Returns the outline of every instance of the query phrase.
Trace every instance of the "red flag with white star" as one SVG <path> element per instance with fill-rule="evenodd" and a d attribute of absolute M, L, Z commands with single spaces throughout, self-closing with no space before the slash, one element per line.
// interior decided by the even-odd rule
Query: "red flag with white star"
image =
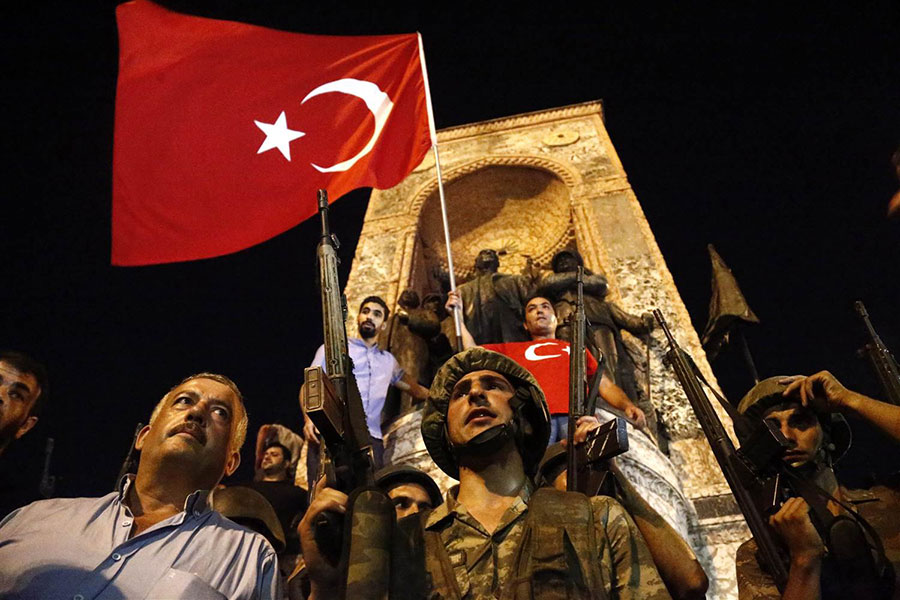
<path fill-rule="evenodd" d="M 283 232 L 316 213 L 315 189 L 326 188 L 332 200 L 358 187 L 389 188 L 399 183 L 422 160 L 433 142 L 418 34 L 379 36 L 319 36 L 283 32 L 245 24 L 190 16 L 172 12 L 146 0 L 137 0 L 117 6 L 120 58 L 116 103 L 113 172 L 112 261 L 116 265 L 145 265 L 207 258 L 242 250 Z"/>

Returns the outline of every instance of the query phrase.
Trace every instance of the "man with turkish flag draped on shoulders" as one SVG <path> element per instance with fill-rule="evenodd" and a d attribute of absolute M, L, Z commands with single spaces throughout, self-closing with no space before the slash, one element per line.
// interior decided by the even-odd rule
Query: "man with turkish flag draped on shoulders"
<path fill-rule="evenodd" d="M 133 0 L 117 7 L 120 53 L 116 103 L 113 173 L 112 264 L 124 266 L 154 264 L 214 257 L 244 249 L 285 231 L 316 213 L 316 189 L 327 188 L 334 199 L 358 187 L 390 188 L 400 182 L 423 158 L 434 141 L 427 100 L 427 90 L 419 34 L 376 36 L 319 36 L 284 32 L 245 24 L 178 14 L 146 0 Z"/>

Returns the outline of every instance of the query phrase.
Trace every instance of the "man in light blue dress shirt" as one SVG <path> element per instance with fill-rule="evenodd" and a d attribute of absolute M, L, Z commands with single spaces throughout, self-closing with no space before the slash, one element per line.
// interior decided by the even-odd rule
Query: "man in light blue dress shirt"
<path fill-rule="evenodd" d="M 380 349 L 377 344 L 378 335 L 386 327 L 389 310 L 384 300 L 377 296 L 369 296 L 362 301 L 357 318 L 357 324 L 360 338 L 348 338 L 348 349 L 353 365 L 353 371 L 363 404 L 377 469 L 381 466 L 383 450 L 381 426 L 381 416 L 389 386 L 394 385 L 406 391 L 418 401 L 425 401 L 428 391 L 404 371 L 390 352 Z M 308 456 L 308 470 L 310 481 L 315 480 L 317 470 L 319 441 L 315 427 L 310 420 L 306 419 L 304 437 L 310 445 Z M 324 345 L 319 347 L 310 366 L 325 367 Z"/>
<path fill-rule="evenodd" d="M 140 431 L 135 446 L 142 454 L 136 475 L 123 479 L 119 490 L 100 498 L 63 498 L 40 501 L 16 510 L 0 522 L 0 598 L 70 598 L 75 600 L 136 598 L 233 599 L 281 599 L 276 555 L 264 537 L 233 523 L 209 507 L 208 494 L 224 476 L 236 470 L 247 428 L 247 416 L 239 389 L 228 377 L 204 372 L 186 379 L 167 393 L 153 411 L 149 424 Z"/>

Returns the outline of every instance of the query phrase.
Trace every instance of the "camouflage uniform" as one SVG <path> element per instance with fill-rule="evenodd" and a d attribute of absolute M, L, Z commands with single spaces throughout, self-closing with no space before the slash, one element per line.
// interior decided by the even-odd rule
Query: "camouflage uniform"
<path fill-rule="evenodd" d="M 420 516 L 425 541 L 424 550 L 430 598 L 446 600 L 466 600 L 479 598 L 524 599 L 540 598 L 645 599 L 665 599 L 670 598 L 640 534 L 620 503 L 608 497 L 587 498 L 580 494 L 546 489 L 534 492 L 527 478 L 523 488 L 502 517 L 494 533 L 489 533 L 456 498 L 457 487 L 450 491 L 441 507 Z M 514 409 L 514 436 L 527 474 L 534 474 L 549 436 L 549 419 L 544 396 L 532 375 L 509 357 L 481 348 L 473 348 L 451 358 L 435 377 L 422 421 L 424 443 L 435 463 L 452 477 L 460 478 L 455 453 L 446 438 L 446 418 L 452 387 L 467 373 L 484 369 L 505 375 L 517 390 L 509 405 Z"/>
<path fill-rule="evenodd" d="M 869 489 L 851 490 L 841 487 L 840 492 L 843 498 L 855 507 L 858 513 L 877 531 L 884 546 L 886 558 L 894 565 L 895 577 L 900 577 L 900 497 L 900 486 L 895 485 L 890 487 L 878 486 Z M 753 600 L 780 599 L 781 595 L 771 576 L 760 568 L 756 558 L 757 547 L 754 540 L 750 539 L 739 547 L 736 559 L 739 600 Z M 823 598 L 829 598 L 828 571 L 828 559 L 823 560 Z M 900 599 L 900 579 L 895 584 L 893 599 Z"/>
<path fill-rule="evenodd" d="M 517 554 L 526 526 L 526 517 L 532 492 L 531 484 L 526 484 L 515 501 L 505 513 L 493 534 L 489 534 L 456 498 L 458 486 L 450 490 L 444 503 L 428 515 L 425 521 L 425 530 L 438 532 L 447 550 L 462 600 L 495 597 L 509 597 L 508 585 L 515 575 Z M 590 499 L 595 528 L 601 590 L 594 590 L 595 596 L 616 600 L 639 599 L 666 599 L 670 597 L 657 571 L 647 548 L 634 523 L 619 503 L 609 497 L 595 497 Z"/>

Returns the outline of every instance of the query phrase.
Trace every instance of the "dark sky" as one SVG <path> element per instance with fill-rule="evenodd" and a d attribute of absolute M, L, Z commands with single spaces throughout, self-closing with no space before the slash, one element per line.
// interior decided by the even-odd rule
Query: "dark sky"
<path fill-rule="evenodd" d="M 703 11 L 675 3 L 664 9 L 617 2 L 547 4 L 541 12 L 487 2 L 427 8 L 342 8 L 338 3 L 164 1 L 178 11 L 307 33 L 380 34 L 419 31 L 423 34 L 438 128 L 603 98 L 608 129 L 697 329 L 705 325 L 709 295 L 708 241 L 714 243 L 739 280 L 762 325 L 747 334 L 762 375 L 831 369 L 851 386 L 878 393 L 869 370 L 854 354 L 864 338 L 851 301 L 863 298 L 885 342 L 900 352 L 898 321 L 900 222 L 885 219 L 886 204 L 898 186 L 889 158 L 900 142 L 900 6 L 894 1 L 817 5 L 813 13 L 724 2 Z M 52 372 L 53 402 L 38 428 L 2 459 L 25 469 L 37 461 L 46 436 L 57 439 L 52 469 L 60 477 L 59 494 L 95 495 L 111 487 L 137 421 L 146 419 L 155 401 L 183 375 L 201 370 L 221 371 L 237 380 L 248 398 L 252 429 L 267 421 L 300 428 L 296 396 L 302 372 L 321 340 L 318 298 L 313 292 L 316 223 L 312 220 L 262 245 L 229 256 L 191 263 L 137 268 L 109 266 L 112 138 L 117 49 L 113 2 L 40 2 L 3 18 L 3 162 L 1 346 L 23 349 L 46 362 Z M 365 211 L 369 191 L 357 191 L 335 203 L 331 221 L 341 240 L 345 280 Z M 750 383 L 733 354 L 713 365 L 729 396 L 738 398 Z M 884 465 L 883 440 L 867 432 L 858 436 L 853 465 Z"/>

